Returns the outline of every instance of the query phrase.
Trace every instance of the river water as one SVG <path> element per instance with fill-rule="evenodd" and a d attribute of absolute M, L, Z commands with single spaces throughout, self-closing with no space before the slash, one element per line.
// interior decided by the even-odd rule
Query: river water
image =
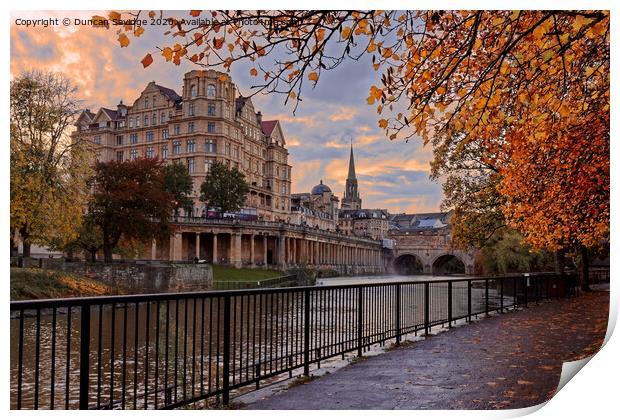
<path fill-rule="evenodd" d="M 214 392 L 223 385 L 223 358 L 224 298 L 209 297 L 96 306 L 91 309 L 89 375 L 89 402 L 92 407 L 121 408 L 154 408 Z M 367 277 L 319 279 L 318 285 L 344 286 L 354 284 L 366 284 L 361 298 L 356 287 L 312 291 L 310 303 L 310 356 L 315 360 L 353 350 L 357 345 L 359 302 L 362 302 L 364 345 L 381 342 L 395 331 L 396 288 L 383 286 L 382 283 L 405 282 L 400 289 L 400 325 L 403 332 L 412 332 L 424 323 L 424 285 L 412 283 L 427 280 L 456 279 L 454 277 L 406 276 Z M 284 292 L 243 295 L 231 298 L 231 385 L 249 385 L 258 376 L 276 375 L 303 363 L 303 320 L 304 294 L 293 289 Z M 23 321 L 23 341 L 21 383 L 21 408 L 76 408 L 78 404 L 80 320 L 79 309 L 60 308 L 55 312 L 43 311 L 38 324 L 34 313 L 27 313 Z M 19 377 L 19 346 L 20 318 L 12 313 L 10 334 L 11 408 L 16 408 Z M 434 283 L 429 286 L 429 316 L 431 321 L 446 321 L 448 289 L 447 283 Z M 467 280 L 452 285 L 452 310 L 454 318 L 468 314 Z M 474 281 L 472 288 L 472 311 L 479 312 L 485 305 L 484 282 Z M 490 308 L 497 306 L 496 285 L 491 284 L 489 290 Z M 510 297 L 505 297 L 504 304 L 510 304 Z"/>

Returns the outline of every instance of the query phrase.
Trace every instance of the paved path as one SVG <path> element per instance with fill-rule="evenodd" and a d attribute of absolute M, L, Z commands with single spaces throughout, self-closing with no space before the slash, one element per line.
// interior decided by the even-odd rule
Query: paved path
<path fill-rule="evenodd" d="M 473 409 L 520 408 L 539 404 L 552 396 L 559 381 L 562 363 L 591 355 L 599 349 L 605 335 L 608 315 L 609 295 L 608 291 L 597 291 L 575 298 L 546 303 L 521 311 L 488 318 L 370 358 L 246 406 L 247 409 Z"/>

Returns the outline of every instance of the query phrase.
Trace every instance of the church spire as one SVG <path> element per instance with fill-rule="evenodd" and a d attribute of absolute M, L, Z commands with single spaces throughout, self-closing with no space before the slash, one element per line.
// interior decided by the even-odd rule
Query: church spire
<path fill-rule="evenodd" d="M 350 156 L 349 163 L 349 167 L 347 179 L 353 180 L 356 179 L 355 167 L 354 160 L 353 148 L 352 147 L 352 141 L 351 143 Z"/>
<path fill-rule="evenodd" d="M 358 188 L 358 182 L 356 177 L 354 159 L 353 148 L 351 139 L 351 145 L 350 154 L 348 175 L 346 181 L 344 196 L 341 205 L 342 209 L 361 209 L 361 199 L 359 195 Z"/>

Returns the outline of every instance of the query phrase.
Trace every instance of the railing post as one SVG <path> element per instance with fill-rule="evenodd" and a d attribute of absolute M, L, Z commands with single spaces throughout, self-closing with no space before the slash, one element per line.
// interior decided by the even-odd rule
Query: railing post
<path fill-rule="evenodd" d="M 425 335 L 427 336 L 429 333 L 430 322 L 429 317 L 429 283 L 425 281 L 424 286 L 424 321 Z"/>
<path fill-rule="evenodd" d="M 485 279 L 485 316 L 489 316 L 489 278 Z"/>
<path fill-rule="evenodd" d="M 537 276 L 535 277 L 533 277 L 532 280 L 534 281 L 535 295 L 535 302 L 538 306 L 539 302 L 539 277 Z"/>
<path fill-rule="evenodd" d="M 451 328 L 452 326 L 452 290 L 452 281 L 448 281 L 448 306 L 447 304 L 448 310 L 448 327 Z"/>
<path fill-rule="evenodd" d="M 304 292 L 304 357 L 304 376 L 309 376 L 310 356 L 310 289 L 306 289 Z"/>
<path fill-rule="evenodd" d="M 400 311 L 401 303 L 401 285 L 397 283 L 396 288 L 396 312 L 395 316 L 396 328 L 396 343 L 400 345 L 401 339 L 401 322 L 400 315 L 401 309 Z"/>
<path fill-rule="evenodd" d="M 525 276 L 523 277 L 524 283 L 524 307 L 527 308 L 528 306 L 528 288 L 529 276 Z"/>
<path fill-rule="evenodd" d="M 230 314 L 231 308 L 230 295 L 226 295 L 224 298 L 224 314 L 223 337 L 223 371 L 222 378 L 223 382 L 222 389 L 222 399 L 224 406 L 229 404 L 230 389 L 229 385 L 230 367 L 230 331 L 231 327 L 230 324 L 231 318 Z"/>
<path fill-rule="evenodd" d="M 357 343 L 358 347 L 358 357 L 362 357 L 363 331 L 363 290 L 362 286 L 358 286 L 358 323 L 357 327 L 358 331 Z"/>
<path fill-rule="evenodd" d="M 513 277 L 513 310 L 515 310 L 516 309 L 518 304 L 517 293 L 517 277 Z"/>
<path fill-rule="evenodd" d="M 81 332 L 80 343 L 80 368 L 79 391 L 79 410 L 87 410 L 89 401 L 89 364 L 90 342 L 90 304 L 85 304 L 81 306 L 81 323 L 80 328 Z M 70 334 L 69 330 L 66 334 Z"/>
<path fill-rule="evenodd" d="M 468 313 L 468 322 L 471 322 L 472 306 L 472 284 L 471 280 L 469 280 L 467 281 L 468 287 Z"/>
<path fill-rule="evenodd" d="M 500 278 L 500 313 L 503 313 L 504 305 L 504 282 L 505 278 L 501 277 L 503 278 Z"/>

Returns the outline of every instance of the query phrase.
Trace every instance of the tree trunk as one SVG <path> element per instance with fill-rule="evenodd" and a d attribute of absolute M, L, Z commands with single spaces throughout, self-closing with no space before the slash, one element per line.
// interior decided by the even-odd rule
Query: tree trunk
<path fill-rule="evenodd" d="M 103 228 L 103 248 L 104 262 L 106 263 L 110 263 L 113 261 L 112 250 L 113 246 L 112 245 L 110 236 L 107 230 L 108 229 Z"/>
<path fill-rule="evenodd" d="M 27 258 L 30 257 L 31 249 L 31 245 L 29 239 L 28 227 L 27 226 L 23 226 L 20 230 L 20 235 L 22 238 L 23 249 L 22 256 L 23 258 Z"/>
<path fill-rule="evenodd" d="M 96 254 L 97 250 L 91 250 L 91 262 L 96 262 Z"/>
<path fill-rule="evenodd" d="M 557 274 L 563 275 L 565 271 L 565 249 L 558 249 L 555 254 L 555 270 Z"/>
<path fill-rule="evenodd" d="M 591 291 L 589 284 L 589 253 L 587 247 L 581 244 L 580 248 L 581 258 L 581 287 L 582 291 L 587 292 Z"/>

